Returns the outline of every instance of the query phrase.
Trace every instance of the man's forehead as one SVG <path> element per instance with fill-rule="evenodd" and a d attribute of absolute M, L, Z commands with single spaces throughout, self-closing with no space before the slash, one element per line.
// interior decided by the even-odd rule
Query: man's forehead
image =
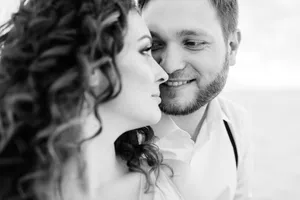
<path fill-rule="evenodd" d="M 190 27 L 192 28 L 179 28 L 176 30 L 169 30 L 168 33 L 165 33 L 166 34 L 171 33 L 172 33 L 173 36 L 177 38 L 183 38 L 189 36 L 194 37 L 192 36 L 199 37 L 210 37 L 211 35 L 211 33 L 207 30 L 202 29 L 198 29 L 194 27 Z M 150 29 L 150 34 L 151 32 L 152 37 L 156 37 L 161 38 L 159 37 L 164 37 L 164 33 L 164 30 L 155 29 L 154 27 L 154 29 Z"/>
<path fill-rule="evenodd" d="M 214 31 L 210 29 L 220 28 L 220 24 L 216 13 L 214 9 L 207 0 L 151 0 L 149 4 L 145 8 L 142 13 L 148 27 L 153 33 L 154 36 L 156 32 L 157 33 L 164 34 L 176 34 L 173 36 L 192 35 L 209 35 L 210 31 Z"/>
<path fill-rule="evenodd" d="M 210 3 L 206 0 L 154 0 L 149 3 L 143 10 L 142 14 L 147 23 L 156 22 L 162 21 L 160 22 L 168 21 L 168 23 L 175 23 L 179 21 L 185 20 L 194 21 L 208 20 L 212 20 L 217 18 L 217 13 Z"/>
<path fill-rule="evenodd" d="M 157 11 L 159 10 L 162 11 L 166 11 L 172 9 L 176 9 L 180 12 L 190 8 L 191 9 L 195 8 L 198 9 L 202 7 L 206 7 L 209 6 L 209 7 L 214 9 L 214 8 L 211 3 L 210 0 L 149 0 L 144 2 L 146 2 L 146 6 L 145 4 L 142 9 L 144 10 L 153 9 Z"/>

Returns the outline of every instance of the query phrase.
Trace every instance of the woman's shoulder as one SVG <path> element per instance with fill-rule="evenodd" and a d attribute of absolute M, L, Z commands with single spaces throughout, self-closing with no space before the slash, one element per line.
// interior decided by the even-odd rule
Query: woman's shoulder
<path fill-rule="evenodd" d="M 168 163 L 172 167 L 161 166 L 158 174 L 152 173 L 150 177 L 153 184 L 150 187 L 148 191 L 146 191 L 147 185 L 147 179 L 145 175 L 141 173 L 137 172 L 129 172 L 123 175 L 117 179 L 108 183 L 97 191 L 97 199 L 114 200 L 122 199 L 127 200 L 183 200 L 183 197 L 181 195 L 176 183 L 177 169 L 178 166 L 173 163 Z M 171 169 L 174 168 L 175 170 L 173 175 Z M 147 164 L 142 168 L 147 169 Z"/>
<path fill-rule="evenodd" d="M 140 196 L 141 190 L 143 190 L 144 189 L 143 184 L 144 180 L 143 180 L 142 176 L 145 176 L 141 173 L 135 172 L 130 172 L 115 180 L 108 183 L 104 186 L 103 187 L 98 189 L 96 197 L 98 198 L 96 199 L 115 200 L 123 199 L 126 200 L 140 200 Z M 146 198 L 143 198 L 143 200 L 152 200 L 151 194 L 145 195 Z"/>
<path fill-rule="evenodd" d="M 183 198 L 180 193 L 176 185 L 173 180 L 175 173 L 173 175 L 172 168 L 165 165 L 163 165 L 159 168 L 159 172 L 155 174 L 156 173 L 151 173 L 151 182 L 153 183 L 150 188 L 148 192 L 145 192 L 145 189 L 140 191 L 140 199 L 143 200 L 149 200 L 147 199 L 156 200 L 183 200 Z M 141 183 L 142 183 L 143 188 L 145 188 L 146 182 L 146 177 L 142 175 L 141 179 L 142 179 Z"/>
<path fill-rule="evenodd" d="M 157 179 L 157 183 L 155 186 L 155 193 L 153 200 L 183 200 L 183 198 L 179 189 L 174 179 L 176 175 L 176 172 L 172 173 L 169 168 L 164 167 L 160 172 L 160 173 Z"/>

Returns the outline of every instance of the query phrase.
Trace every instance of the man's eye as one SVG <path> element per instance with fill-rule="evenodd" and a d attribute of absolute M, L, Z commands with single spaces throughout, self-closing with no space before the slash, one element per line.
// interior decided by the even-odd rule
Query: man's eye
<path fill-rule="evenodd" d="M 152 51 L 156 51 L 162 49 L 164 46 L 162 42 L 155 42 L 155 40 L 152 44 Z"/>
<path fill-rule="evenodd" d="M 188 40 L 186 41 L 184 41 L 184 45 L 189 48 L 193 50 L 199 50 L 205 47 L 208 43 L 204 41 Z"/>

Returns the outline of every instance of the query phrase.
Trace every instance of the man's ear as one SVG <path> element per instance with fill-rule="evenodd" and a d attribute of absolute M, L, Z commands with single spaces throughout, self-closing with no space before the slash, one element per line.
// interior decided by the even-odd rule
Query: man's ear
<path fill-rule="evenodd" d="M 236 61 L 236 56 L 241 40 L 241 33 L 239 29 L 237 29 L 232 33 L 230 34 L 228 38 L 228 42 L 229 64 L 231 66 L 235 65 Z"/>

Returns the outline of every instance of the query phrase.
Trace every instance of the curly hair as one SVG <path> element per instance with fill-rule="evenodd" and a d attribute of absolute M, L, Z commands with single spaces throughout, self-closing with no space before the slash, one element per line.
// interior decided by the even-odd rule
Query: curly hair
<path fill-rule="evenodd" d="M 96 111 L 99 105 L 116 97 L 121 92 L 121 76 L 115 63 L 115 57 L 122 49 L 127 26 L 127 16 L 129 11 L 137 8 L 131 0 L 30 0 L 21 2 L 18 11 L 14 13 L 8 22 L 0 27 L 0 180 L 1 184 L 0 199 L 12 200 L 27 199 L 48 199 L 47 192 L 35 189 L 36 182 L 46 184 L 50 183 L 61 190 L 62 178 L 62 168 L 67 161 L 75 157 L 77 160 L 81 178 L 84 179 L 83 174 L 84 166 L 82 156 L 81 146 L 87 139 L 83 138 L 80 117 L 86 101 L 85 92 L 89 92 L 96 102 L 91 108 L 101 126 L 91 139 L 101 134 L 102 126 L 100 114 Z M 162 157 L 157 148 L 153 143 L 154 135 L 150 126 L 124 133 L 114 142 L 116 154 L 126 162 L 130 171 L 140 172 L 146 175 L 148 186 L 153 184 L 150 178 L 150 173 L 155 172 L 159 173 L 159 168 L 162 163 Z M 88 83 L 89 74 L 96 69 L 100 70 L 109 84 L 105 90 L 94 92 Z M 144 160 L 150 166 L 150 170 L 145 170 L 141 165 Z M 143 137 L 142 143 L 138 139 L 138 135 Z"/>

